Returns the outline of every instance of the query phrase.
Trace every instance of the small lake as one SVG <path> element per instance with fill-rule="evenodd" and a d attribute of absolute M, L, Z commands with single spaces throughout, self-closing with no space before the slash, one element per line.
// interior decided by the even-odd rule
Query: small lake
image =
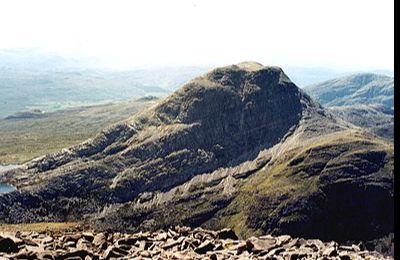
<path fill-rule="evenodd" d="M 15 187 L 11 185 L 6 183 L 1 183 L 0 181 L 0 194 L 8 193 L 16 190 L 16 188 Z M 4 171 L 12 169 L 18 167 L 15 165 L 8 165 L 6 166 L 0 165 L 0 174 Z"/>
<path fill-rule="evenodd" d="M 13 186 L 9 184 L 4 183 L 0 183 L 0 194 L 8 193 L 16 190 L 17 189 Z"/>

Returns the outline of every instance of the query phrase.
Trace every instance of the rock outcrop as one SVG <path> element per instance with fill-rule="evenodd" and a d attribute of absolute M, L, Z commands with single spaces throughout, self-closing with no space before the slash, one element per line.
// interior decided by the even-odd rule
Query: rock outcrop
<path fill-rule="evenodd" d="M 194 229 L 177 226 L 168 229 L 155 232 L 142 232 L 134 234 L 117 233 L 73 232 L 56 233 L 34 232 L 0 233 L 0 258 L 13 259 L 145 259 L 208 259 L 212 260 L 233 259 L 359 259 L 392 259 L 392 257 L 383 255 L 375 251 L 367 251 L 362 244 L 358 245 L 341 245 L 335 242 L 325 242 L 315 239 L 306 240 L 285 235 L 274 237 L 269 235 L 258 237 L 251 237 L 246 240 L 238 240 L 233 231 L 228 229 L 215 231 L 198 228 Z"/>
<path fill-rule="evenodd" d="M 316 237 L 340 241 L 374 239 L 393 231 L 393 145 L 335 117 L 293 84 L 280 68 L 263 66 L 256 63 L 243 63 L 214 70 L 189 82 L 170 96 L 150 108 L 119 124 L 110 127 L 85 143 L 29 162 L 18 169 L 1 174 L 0 181 L 14 184 L 19 191 L 0 196 L 0 221 L 5 223 L 49 221 L 83 220 L 102 230 L 154 230 L 172 225 L 200 226 L 216 229 L 231 227 L 242 237 L 270 233 L 274 235 L 287 234 L 305 237 Z"/>

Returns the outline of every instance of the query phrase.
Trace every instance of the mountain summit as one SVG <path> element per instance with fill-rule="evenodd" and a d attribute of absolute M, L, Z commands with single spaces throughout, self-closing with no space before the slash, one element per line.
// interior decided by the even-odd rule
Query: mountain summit
<path fill-rule="evenodd" d="M 150 108 L 116 125 L 110 127 L 84 143 L 31 161 L 19 168 L 1 175 L 0 181 L 14 184 L 19 191 L 0 196 L 0 220 L 7 223 L 41 221 L 88 220 L 99 229 L 123 230 L 154 229 L 171 225 L 203 226 L 211 228 L 232 227 L 242 236 L 260 233 L 288 234 L 339 240 L 376 238 L 392 231 L 393 215 L 393 146 L 385 141 L 334 117 L 295 85 L 280 68 L 263 66 L 257 63 L 246 62 L 216 69 L 190 81 L 174 93 Z"/>

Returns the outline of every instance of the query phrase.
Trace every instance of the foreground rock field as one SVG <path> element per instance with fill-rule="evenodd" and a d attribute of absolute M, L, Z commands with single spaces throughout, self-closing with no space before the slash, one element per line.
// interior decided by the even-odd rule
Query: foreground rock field
<path fill-rule="evenodd" d="M 213 231 L 199 228 L 193 229 L 178 226 L 156 232 L 142 232 L 134 234 L 82 232 L 73 231 L 47 232 L 0 232 L 0 259 L 213 259 L 327 259 L 391 259 L 376 252 L 365 251 L 357 245 L 348 246 L 340 245 L 335 242 L 323 242 L 319 240 L 308 240 L 284 235 L 275 237 L 271 236 L 252 237 L 246 240 L 240 240 L 232 230 L 228 229 Z"/>

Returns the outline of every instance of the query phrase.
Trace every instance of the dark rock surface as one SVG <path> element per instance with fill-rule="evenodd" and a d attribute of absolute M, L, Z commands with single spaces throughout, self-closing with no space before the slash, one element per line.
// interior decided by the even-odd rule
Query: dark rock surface
<path fill-rule="evenodd" d="M 251 237 L 246 240 L 242 240 L 218 237 L 218 232 L 199 228 L 191 229 L 187 227 L 176 226 L 166 230 L 160 230 L 156 232 L 142 232 L 133 234 L 117 233 L 94 233 L 90 232 L 58 233 L 17 232 L 13 233 L 0 233 L 0 258 L 11 259 L 142 259 L 209 259 L 213 260 L 232 259 L 392 259 L 392 257 L 382 255 L 375 251 L 368 251 L 356 245 L 345 246 L 334 242 L 324 242 L 315 239 L 309 240 L 287 236 L 274 237 L 269 235 L 258 237 Z M 232 230 L 228 233 L 234 234 Z M 3 246 L 6 242 L 8 246 Z"/>

